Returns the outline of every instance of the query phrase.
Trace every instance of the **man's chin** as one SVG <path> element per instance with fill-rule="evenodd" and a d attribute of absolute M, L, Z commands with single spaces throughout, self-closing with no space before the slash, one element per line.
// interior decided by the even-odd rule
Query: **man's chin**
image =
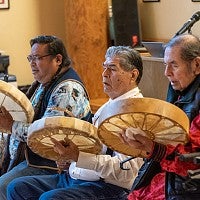
<path fill-rule="evenodd" d="M 106 88 L 104 88 L 104 93 L 108 95 L 111 91 Z"/>
<path fill-rule="evenodd" d="M 38 77 L 35 73 L 35 75 L 33 74 L 34 81 L 35 80 L 39 82 L 40 82 L 39 79 L 40 81 L 39 75 Z"/>
<path fill-rule="evenodd" d="M 177 91 L 182 91 L 179 89 L 181 88 L 173 85 L 172 84 L 172 88 Z"/>
<path fill-rule="evenodd" d="M 108 88 L 109 87 L 104 87 L 104 91 L 105 93 L 109 93 L 113 91 Z"/>

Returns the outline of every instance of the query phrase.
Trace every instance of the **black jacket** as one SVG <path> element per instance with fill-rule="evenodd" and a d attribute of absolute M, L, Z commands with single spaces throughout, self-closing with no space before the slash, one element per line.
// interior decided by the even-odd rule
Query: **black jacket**
<path fill-rule="evenodd" d="M 200 199 L 200 180 L 191 180 L 187 177 L 182 177 L 174 173 L 166 172 L 165 189 L 165 194 L 166 200 L 188 200 L 193 199 L 195 200 Z M 180 108 L 186 113 L 190 120 L 190 122 L 197 116 L 200 110 L 200 74 L 194 81 L 186 90 L 181 93 L 177 93 L 170 85 L 168 91 L 167 97 L 167 101 L 174 104 Z M 139 171 L 138 175 L 135 180 L 131 191 L 139 189 L 142 187 L 149 185 L 152 179 L 157 173 L 161 172 L 161 167 L 158 161 L 162 159 L 161 157 L 156 160 L 154 158 L 150 159 L 146 159 L 143 165 Z M 166 147 L 164 145 L 156 144 L 162 154 L 159 155 L 165 156 Z M 173 159 L 176 152 L 174 152 L 174 155 L 170 155 L 167 159 Z"/>

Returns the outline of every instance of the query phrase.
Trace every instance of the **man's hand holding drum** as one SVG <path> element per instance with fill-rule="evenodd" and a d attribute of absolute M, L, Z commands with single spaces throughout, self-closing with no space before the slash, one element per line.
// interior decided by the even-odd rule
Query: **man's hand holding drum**
<path fill-rule="evenodd" d="M 71 140 L 67 139 L 64 140 L 66 141 L 57 141 L 56 139 L 52 138 L 51 139 L 52 143 L 53 141 L 54 147 L 54 151 L 58 153 L 60 155 L 60 159 L 56 161 L 56 163 L 60 171 L 65 170 L 67 170 L 69 166 L 72 161 L 77 162 L 79 154 L 79 150 L 77 146 Z"/>
<path fill-rule="evenodd" d="M 12 129 L 13 119 L 11 115 L 6 109 L 5 107 L 1 106 L 0 109 L 0 128 L 1 130 L 5 130 L 5 132 L 11 133 Z"/>
<path fill-rule="evenodd" d="M 145 150 L 147 153 L 151 153 L 154 145 L 154 143 L 148 136 L 144 131 L 139 128 L 135 128 L 131 127 L 132 128 L 127 128 L 126 131 L 122 132 L 121 134 L 123 142 L 126 143 L 135 149 Z"/>

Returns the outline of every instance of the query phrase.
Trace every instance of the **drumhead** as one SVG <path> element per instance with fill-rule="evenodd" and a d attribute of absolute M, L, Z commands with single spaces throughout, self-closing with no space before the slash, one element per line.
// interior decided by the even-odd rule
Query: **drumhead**
<path fill-rule="evenodd" d="M 54 151 L 53 148 L 54 144 L 51 141 L 51 137 L 59 141 L 65 141 L 65 138 L 69 139 L 77 145 L 80 151 L 90 153 L 97 154 L 101 151 L 102 145 L 100 141 L 97 136 L 97 128 L 90 123 L 76 118 L 70 117 L 58 116 L 53 117 L 47 117 L 36 121 L 29 127 L 28 132 L 28 142 L 27 140 L 28 145 L 33 152 L 45 158 L 56 161 L 60 158 L 59 154 Z"/>
<path fill-rule="evenodd" d="M 139 157 L 147 157 L 146 152 L 138 149 L 134 149 L 128 145 L 123 143 L 120 138 L 120 133 L 130 127 L 136 128 L 140 128 L 147 133 L 150 138 L 158 143 L 176 145 L 180 143 L 185 144 L 188 140 L 189 124 L 189 120 L 186 114 L 180 109 L 176 106 L 172 104 L 158 99 L 150 98 L 131 98 L 129 99 L 121 100 L 113 102 L 107 105 L 102 111 L 100 115 L 99 120 L 98 136 L 102 142 L 112 149 L 119 152 L 130 156 Z"/>
<path fill-rule="evenodd" d="M 0 80 L 0 106 L 4 106 L 9 112 L 13 118 L 14 121 L 20 121 L 30 123 L 32 122 L 34 114 L 34 110 L 31 103 L 24 93 L 22 92 L 17 88 L 13 85 L 4 81 Z M 7 130 L 2 130 L 0 129 L 1 132 L 7 132 Z"/>

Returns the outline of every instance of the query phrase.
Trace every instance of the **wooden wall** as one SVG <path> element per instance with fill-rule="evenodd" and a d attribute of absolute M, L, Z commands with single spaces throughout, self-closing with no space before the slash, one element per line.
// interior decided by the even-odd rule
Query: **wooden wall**
<path fill-rule="evenodd" d="M 102 78 L 101 74 L 103 69 L 102 64 L 108 45 L 108 0 L 65 0 L 65 17 L 66 39 L 66 45 L 69 54 L 73 61 L 73 65 L 76 70 L 79 74 L 84 82 L 89 93 L 91 99 L 101 98 L 105 98 L 106 96 L 103 91 L 102 82 Z"/>
<path fill-rule="evenodd" d="M 142 56 L 143 64 L 143 75 L 141 80 L 139 84 L 139 88 L 140 88 L 145 98 L 146 97 L 157 98 L 162 100 L 166 100 L 167 91 L 169 83 L 168 79 L 166 78 L 164 74 L 165 68 L 163 58 L 148 57 Z"/>
<path fill-rule="evenodd" d="M 105 101 L 109 98 L 104 94 L 102 84 L 102 63 L 105 59 L 105 53 L 109 44 L 108 33 L 108 0 L 65 0 L 65 18 L 66 40 L 66 46 L 68 50 L 69 54 L 73 61 L 73 65 L 76 70 L 79 74 L 84 82 L 89 93 L 91 100 L 91 106 L 94 113 Z M 150 97 L 157 98 L 165 100 L 168 81 L 164 75 L 164 68 L 162 60 L 152 60 L 147 58 L 143 58 L 144 66 L 144 73 L 141 82 L 139 86 L 142 92 L 145 97 Z"/>

